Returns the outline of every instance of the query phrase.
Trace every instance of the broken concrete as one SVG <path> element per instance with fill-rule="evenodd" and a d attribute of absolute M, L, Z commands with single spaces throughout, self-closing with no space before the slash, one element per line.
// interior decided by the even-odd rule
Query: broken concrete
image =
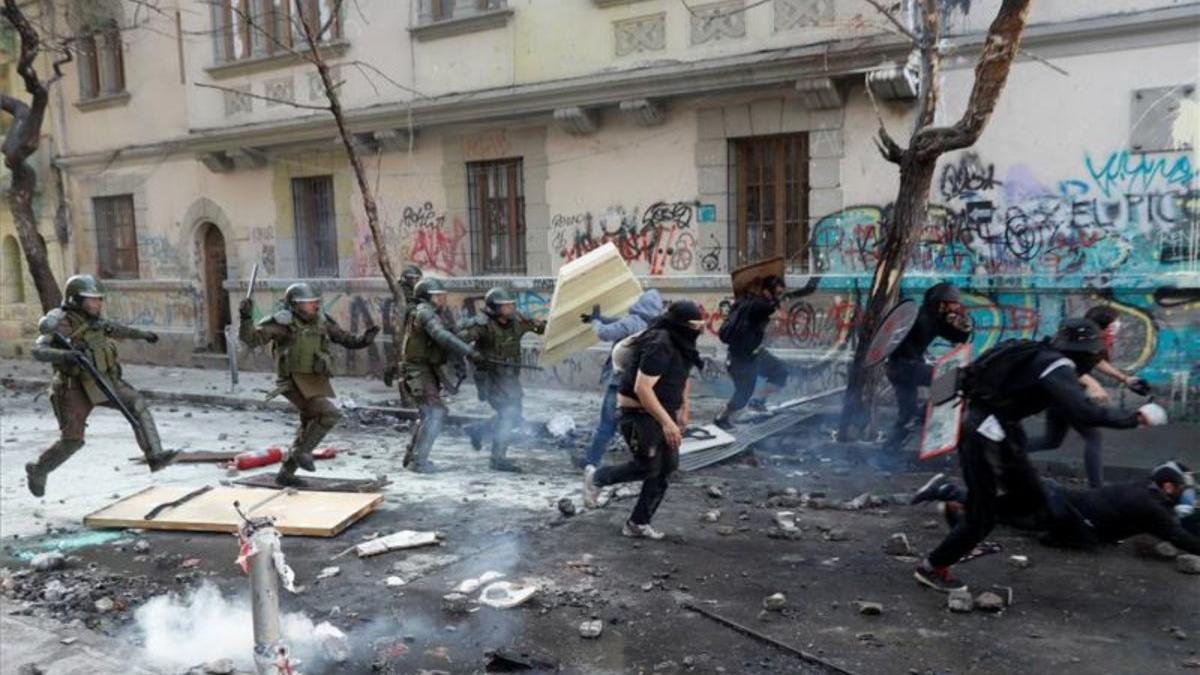
<path fill-rule="evenodd" d="M 964 613 L 972 611 L 974 606 L 974 600 L 969 590 L 963 589 L 957 589 L 949 592 L 947 596 L 947 606 L 953 612 Z"/>

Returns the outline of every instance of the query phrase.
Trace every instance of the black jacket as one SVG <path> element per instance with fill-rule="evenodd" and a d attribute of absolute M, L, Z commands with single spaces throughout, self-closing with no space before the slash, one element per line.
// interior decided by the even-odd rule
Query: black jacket
<path fill-rule="evenodd" d="M 1060 522 L 1057 528 L 1086 541 L 1115 542 L 1140 534 L 1148 533 L 1173 544 L 1182 551 L 1200 555 L 1200 538 L 1185 529 L 1174 512 L 1173 504 L 1154 483 L 1144 480 L 1110 484 L 1100 488 L 1084 490 L 1063 489 L 1063 495 L 1077 517 Z"/>
<path fill-rule="evenodd" d="M 730 357 L 743 359 L 752 357 L 763 343 L 771 318 L 779 306 L 778 302 L 764 297 L 758 294 L 748 294 L 736 300 L 731 310 L 731 314 L 741 312 L 737 325 L 737 334 L 728 344 Z"/>

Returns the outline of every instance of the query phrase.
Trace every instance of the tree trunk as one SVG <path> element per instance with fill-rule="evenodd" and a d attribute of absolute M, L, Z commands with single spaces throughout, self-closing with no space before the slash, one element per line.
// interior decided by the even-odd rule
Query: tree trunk
<path fill-rule="evenodd" d="M 936 158 L 929 160 L 916 159 L 912 153 L 906 153 L 901 169 L 901 178 L 897 201 L 893 209 L 891 220 L 884 225 L 885 231 L 868 301 L 857 327 L 854 357 L 848 379 L 838 437 L 845 441 L 856 440 L 857 433 L 865 429 L 867 412 L 871 410 L 876 391 L 874 374 L 876 370 L 859 366 L 865 361 L 870 341 L 885 312 L 894 304 L 898 296 L 905 266 L 920 229 L 926 218 L 929 196 L 936 167 Z"/>
<path fill-rule="evenodd" d="M 27 163 L 23 162 L 15 167 L 9 167 L 12 171 L 12 180 L 9 197 L 10 208 L 13 215 L 18 238 L 37 291 L 43 311 L 46 312 L 60 305 L 62 300 L 61 291 L 49 263 L 47 246 L 43 237 L 38 231 L 33 205 L 34 193 L 36 185 L 36 173 Z"/>

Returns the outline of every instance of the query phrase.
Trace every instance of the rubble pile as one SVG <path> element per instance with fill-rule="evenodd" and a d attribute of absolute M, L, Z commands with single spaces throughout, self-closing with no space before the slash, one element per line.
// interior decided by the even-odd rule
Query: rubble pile
<path fill-rule="evenodd" d="M 64 558 L 64 566 L 46 571 L 33 569 L 13 570 L 0 567 L 0 592 L 22 605 L 14 613 L 55 619 L 69 625 L 83 626 L 109 634 L 115 634 L 120 627 L 133 620 L 132 609 L 152 597 L 166 593 L 172 589 L 141 575 L 124 575 L 104 573 L 94 569 L 71 567 L 71 558 Z"/>

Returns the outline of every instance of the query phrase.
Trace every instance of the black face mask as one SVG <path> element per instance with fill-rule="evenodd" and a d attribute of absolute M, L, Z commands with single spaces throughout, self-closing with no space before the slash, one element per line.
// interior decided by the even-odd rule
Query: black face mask
<path fill-rule="evenodd" d="M 648 327 L 647 333 L 655 329 L 663 329 L 668 332 L 673 346 L 680 352 L 689 363 L 698 369 L 702 369 L 704 364 L 696 345 L 701 331 L 692 327 L 688 321 L 675 318 L 665 314 L 653 320 Z"/>
<path fill-rule="evenodd" d="M 1071 352 L 1066 355 L 1075 363 L 1077 372 L 1082 375 L 1088 373 L 1095 368 L 1102 359 L 1102 354 L 1097 353 L 1075 352 Z"/>

